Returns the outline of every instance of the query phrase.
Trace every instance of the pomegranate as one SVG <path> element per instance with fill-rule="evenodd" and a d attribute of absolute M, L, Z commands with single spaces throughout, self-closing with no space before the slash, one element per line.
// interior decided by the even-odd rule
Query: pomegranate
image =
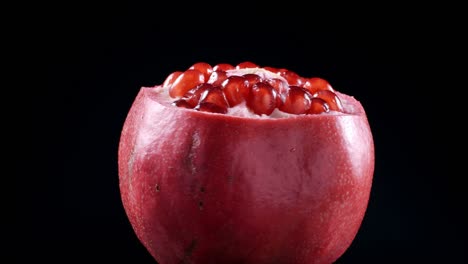
<path fill-rule="evenodd" d="M 285 263 L 289 264 L 331 263 L 339 258 L 349 247 L 358 231 L 366 211 L 374 173 L 374 148 L 372 135 L 364 108 L 355 98 L 335 90 L 326 80 L 316 77 L 302 77 L 292 71 L 283 68 L 263 67 L 248 61 L 234 65 L 223 63 L 214 66 L 201 62 L 169 75 L 162 85 L 141 88 L 128 114 L 121 133 L 118 156 L 120 190 L 124 208 L 136 235 L 156 261 L 161 264 L 184 263 Z"/>

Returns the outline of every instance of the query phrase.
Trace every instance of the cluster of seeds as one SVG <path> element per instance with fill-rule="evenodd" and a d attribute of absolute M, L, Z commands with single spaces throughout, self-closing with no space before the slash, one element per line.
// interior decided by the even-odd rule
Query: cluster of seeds
<path fill-rule="evenodd" d="M 226 114 L 228 109 L 244 103 L 250 111 L 258 115 L 269 115 L 276 109 L 291 114 L 318 114 L 331 111 L 343 111 L 342 103 L 332 87 L 326 80 L 317 77 L 307 78 L 302 77 L 290 70 L 270 67 L 261 67 L 249 61 L 234 65 L 223 63 L 213 66 L 204 62 L 195 63 L 185 71 L 177 71 L 170 74 L 163 83 L 163 87 L 169 87 L 169 96 L 174 99 L 173 105 L 201 111 Z"/>

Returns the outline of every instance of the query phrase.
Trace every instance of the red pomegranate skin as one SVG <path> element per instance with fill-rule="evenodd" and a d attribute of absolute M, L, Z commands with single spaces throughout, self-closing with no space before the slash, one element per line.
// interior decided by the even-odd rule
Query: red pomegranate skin
<path fill-rule="evenodd" d="M 141 88 L 132 106 L 123 127 L 118 153 L 120 190 L 124 208 L 138 238 L 159 264 L 186 263 L 255 263 L 296 264 L 331 263 L 338 259 L 350 245 L 358 231 L 366 211 L 374 172 L 374 146 L 371 132 L 364 109 L 353 97 L 338 93 L 340 97 L 353 102 L 356 114 L 316 115 L 305 115 L 288 118 L 249 118 L 201 112 L 160 104 L 153 90 L 157 88 Z"/>

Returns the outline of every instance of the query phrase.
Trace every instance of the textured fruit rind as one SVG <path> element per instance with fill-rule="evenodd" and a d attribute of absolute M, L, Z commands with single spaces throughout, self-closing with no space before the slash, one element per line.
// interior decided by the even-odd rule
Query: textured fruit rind
<path fill-rule="evenodd" d="M 118 155 L 121 197 L 127 214 L 137 236 L 155 259 L 162 264 L 187 263 L 331 263 L 344 253 L 356 235 L 365 213 L 370 193 L 374 168 L 374 147 L 370 129 L 363 107 L 351 97 L 340 94 L 354 109 L 356 114 L 312 115 L 275 119 L 246 118 L 200 112 L 160 104 L 153 88 L 142 88 L 134 101 L 123 127 Z"/>

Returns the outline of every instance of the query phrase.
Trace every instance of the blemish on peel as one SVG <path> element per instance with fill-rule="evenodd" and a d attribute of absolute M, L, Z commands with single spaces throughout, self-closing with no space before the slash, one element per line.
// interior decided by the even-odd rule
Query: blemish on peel
<path fill-rule="evenodd" d="M 131 177 L 133 173 L 133 167 L 135 159 L 136 153 L 136 145 L 133 145 L 129 156 L 130 156 L 128 160 L 127 165 L 129 172 L 129 176 Z"/>
<path fill-rule="evenodd" d="M 192 263 L 189 259 L 189 258 L 193 253 L 197 245 L 197 239 L 193 239 L 186 249 L 184 250 L 184 254 L 183 259 L 178 263 L 181 264 L 185 264 Z"/>
<path fill-rule="evenodd" d="M 131 150 L 130 155 L 130 156 L 127 163 L 128 171 L 128 175 L 129 187 L 128 185 L 129 191 L 130 193 L 134 193 L 133 189 L 134 187 L 133 185 L 135 181 L 131 180 L 133 173 L 133 168 L 135 160 L 136 152 L 136 148 L 135 144 Z M 133 197 L 134 199 L 134 196 L 130 196 Z"/>
<path fill-rule="evenodd" d="M 190 170 L 192 175 L 196 173 L 197 171 L 194 160 L 196 157 L 196 153 L 201 143 L 200 138 L 200 137 L 197 131 L 196 131 L 192 134 L 192 138 L 188 155 L 187 157 L 188 161 L 189 170 Z"/>

